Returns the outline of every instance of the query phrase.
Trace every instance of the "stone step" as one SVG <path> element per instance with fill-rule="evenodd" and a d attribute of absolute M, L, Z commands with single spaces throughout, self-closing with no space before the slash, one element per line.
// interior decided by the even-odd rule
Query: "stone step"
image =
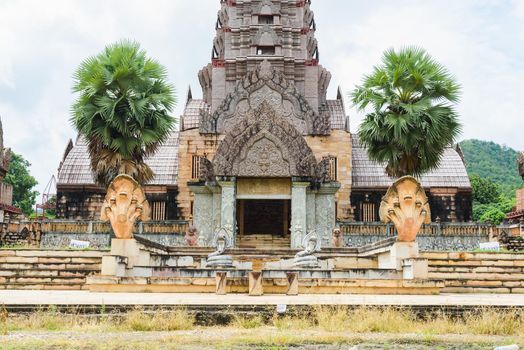
<path fill-rule="evenodd" d="M 442 280 L 473 280 L 496 281 L 517 281 L 524 280 L 524 273 L 509 273 L 505 274 L 501 273 L 472 273 L 474 272 L 466 273 L 461 272 L 459 273 L 443 273 L 431 272 L 428 274 L 430 278 Z"/>
<path fill-rule="evenodd" d="M 32 256 L 34 257 L 26 256 L 7 256 L 3 257 L 0 257 L 0 263 L 100 263 L 102 258 L 94 257 L 46 257 Z"/>
<path fill-rule="evenodd" d="M 524 289 L 512 288 L 503 288 L 495 287 L 491 288 L 471 287 L 444 287 L 441 291 L 441 293 L 454 293 L 452 294 L 458 293 L 462 294 L 466 293 L 473 294 L 510 294 L 508 293 L 520 294 L 524 293 Z"/>
<path fill-rule="evenodd" d="M 87 289 L 85 283 L 79 284 L 73 283 L 67 284 L 69 283 L 46 283 L 45 284 L 39 283 L 0 283 L 0 289 L 17 290 L 80 290 Z"/>
<path fill-rule="evenodd" d="M 0 284 L 5 285 L 83 285 L 86 281 L 86 277 L 80 278 L 60 278 L 54 277 L 56 278 L 34 277 L 17 277 L 13 278 L 9 278 L 5 280 L 0 280 Z"/>
<path fill-rule="evenodd" d="M 23 276 L 42 276 L 51 277 L 55 276 L 64 277 L 72 277 L 76 276 L 80 277 L 85 276 L 90 274 L 99 273 L 100 271 L 99 269 L 95 270 L 62 270 L 56 269 L 52 270 L 46 269 L 36 269 L 16 270 L 12 270 L 0 269 L 0 277 Z"/>
<path fill-rule="evenodd" d="M 429 260 L 428 263 L 430 267 L 435 266 L 463 266 L 467 267 L 486 266 L 509 267 L 524 267 L 524 260 Z"/>
<path fill-rule="evenodd" d="M 59 270 L 88 270 L 88 271 L 101 269 L 101 264 L 52 264 L 30 263 L 25 264 L 23 263 L 0 263 L 0 270 L 17 270 L 36 269 Z"/>
<path fill-rule="evenodd" d="M 436 267 L 438 268 L 433 267 L 429 267 L 428 270 L 431 274 L 432 272 L 437 273 L 505 273 L 510 274 L 515 273 L 520 274 L 524 272 L 524 269 L 519 267 L 517 268 L 513 267 L 513 268 L 488 267 L 487 267 L 484 266 L 480 267 Z"/>
<path fill-rule="evenodd" d="M 500 253 L 492 252 L 494 253 L 454 252 L 421 252 L 422 257 L 428 258 L 430 261 L 435 260 L 472 260 L 485 261 L 508 260 L 515 261 L 520 260 L 524 260 L 524 254 L 506 253 Z"/>
<path fill-rule="evenodd" d="M 283 237 L 264 234 L 260 234 L 258 235 L 245 235 L 239 237 L 239 248 L 256 248 L 260 249 L 283 248 L 289 248 L 291 243 L 290 236 Z"/>

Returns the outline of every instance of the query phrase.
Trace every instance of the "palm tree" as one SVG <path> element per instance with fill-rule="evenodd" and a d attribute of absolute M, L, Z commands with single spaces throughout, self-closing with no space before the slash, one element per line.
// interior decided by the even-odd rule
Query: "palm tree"
<path fill-rule="evenodd" d="M 365 76 L 362 85 L 355 88 L 351 95 L 354 104 L 360 111 L 370 109 L 358 131 L 359 140 L 367 149 L 369 157 L 375 161 L 387 164 L 386 171 L 390 176 L 397 177 L 408 175 L 416 176 L 438 167 L 446 146 L 453 144 L 462 129 L 453 105 L 459 101 L 460 87 L 444 66 L 435 61 L 423 48 L 409 47 L 396 52 L 392 48 L 384 53 L 381 65 L 375 67 L 372 74 Z"/>
<path fill-rule="evenodd" d="M 72 107 L 71 122 L 79 133 L 87 140 L 92 169 L 97 183 L 105 187 L 119 174 L 130 175 L 143 185 L 155 176 L 144 160 L 147 156 L 152 155 L 167 138 L 176 124 L 176 120 L 169 115 L 175 105 L 174 88 L 166 82 L 167 70 L 155 60 L 148 58 L 138 43 L 125 40 L 108 46 L 98 55 L 84 60 L 74 74 L 74 84 L 73 91 L 79 95 Z"/>

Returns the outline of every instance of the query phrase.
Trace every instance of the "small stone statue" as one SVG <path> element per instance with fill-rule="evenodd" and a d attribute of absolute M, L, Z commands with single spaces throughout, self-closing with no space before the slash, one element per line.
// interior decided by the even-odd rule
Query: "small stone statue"
<path fill-rule="evenodd" d="M 108 188 L 101 212 L 101 221 L 110 221 L 113 231 L 117 239 L 132 239 L 134 226 L 137 220 L 145 221 L 149 220 L 149 206 L 142 188 L 131 176 L 120 174 L 111 183 Z"/>
<path fill-rule="evenodd" d="M 296 254 L 295 256 L 293 265 L 296 267 L 307 268 L 315 268 L 319 267 L 319 263 L 317 257 L 313 254 L 320 251 L 321 245 L 321 240 L 319 239 L 314 231 L 312 231 L 304 237 L 302 244 L 304 250 Z"/>
<path fill-rule="evenodd" d="M 208 255 L 206 267 L 233 267 L 233 260 L 231 256 L 224 254 L 227 247 L 231 246 L 231 238 L 229 233 L 226 229 L 222 228 L 216 233 L 212 244 L 216 247 L 216 251 Z"/>
<path fill-rule="evenodd" d="M 382 199 L 379 212 L 381 220 L 386 223 L 393 222 L 398 233 L 398 241 L 403 242 L 415 242 L 418 233 L 423 223 L 429 224 L 431 220 L 429 202 L 424 190 L 416 179 L 410 176 L 405 176 L 396 181 L 388 190 L 386 194 Z"/>
<path fill-rule="evenodd" d="M 339 248 L 344 247 L 345 245 L 342 233 L 340 229 L 341 228 L 336 228 L 333 230 L 332 237 L 332 247 Z"/>
<path fill-rule="evenodd" d="M 191 246 L 191 247 L 200 245 L 199 244 L 199 234 L 197 229 L 192 224 L 191 227 L 190 225 L 186 231 L 186 233 L 184 239 L 187 246 Z"/>

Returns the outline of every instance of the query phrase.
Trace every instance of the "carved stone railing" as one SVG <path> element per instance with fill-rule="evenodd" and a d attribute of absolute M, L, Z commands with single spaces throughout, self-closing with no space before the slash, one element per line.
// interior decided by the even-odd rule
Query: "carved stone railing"
<path fill-rule="evenodd" d="M 421 235 L 461 236 L 478 235 L 482 236 L 491 234 L 496 236 L 502 227 L 496 227 L 489 224 L 473 223 L 430 223 L 432 224 L 423 225 L 420 231 Z M 339 227 L 344 235 L 377 235 L 392 236 L 397 235 L 393 224 L 387 224 L 379 222 L 338 222 Z"/>
<path fill-rule="evenodd" d="M 40 221 L 41 232 L 46 233 L 52 232 L 55 233 L 111 233 L 111 226 L 109 222 L 95 221 L 80 221 L 58 220 Z M 186 221 L 150 221 L 148 222 L 140 222 L 135 225 L 134 233 L 155 234 L 167 234 L 171 233 L 184 234 L 190 224 Z"/>
<path fill-rule="evenodd" d="M 157 222 L 151 221 L 149 222 L 138 223 L 138 229 L 137 233 L 152 234 L 159 234 L 161 233 L 166 234 L 175 233 L 180 234 L 184 234 L 189 226 L 189 221 L 163 221 Z"/>

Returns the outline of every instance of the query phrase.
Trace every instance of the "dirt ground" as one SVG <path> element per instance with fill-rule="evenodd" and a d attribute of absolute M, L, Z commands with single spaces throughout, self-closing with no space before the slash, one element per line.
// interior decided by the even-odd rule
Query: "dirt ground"
<path fill-rule="evenodd" d="M 0 349 L 5 350 L 48 350 L 74 349 L 79 350 L 142 350 L 209 350 L 214 349 L 257 350 L 278 350 L 282 349 L 299 350 L 376 350 L 380 349 L 399 350 L 477 350 L 492 349 L 496 346 L 518 343 L 523 340 L 510 337 L 462 335 L 438 335 L 394 334 L 366 334 L 326 333 L 319 331 L 280 331 L 273 328 L 246 330 L 227 328 L 205 328 L 187 331 L 165 332 L 129 332 L 107 333 L 71 332 L 15 332 L 0 337 Z"/>

